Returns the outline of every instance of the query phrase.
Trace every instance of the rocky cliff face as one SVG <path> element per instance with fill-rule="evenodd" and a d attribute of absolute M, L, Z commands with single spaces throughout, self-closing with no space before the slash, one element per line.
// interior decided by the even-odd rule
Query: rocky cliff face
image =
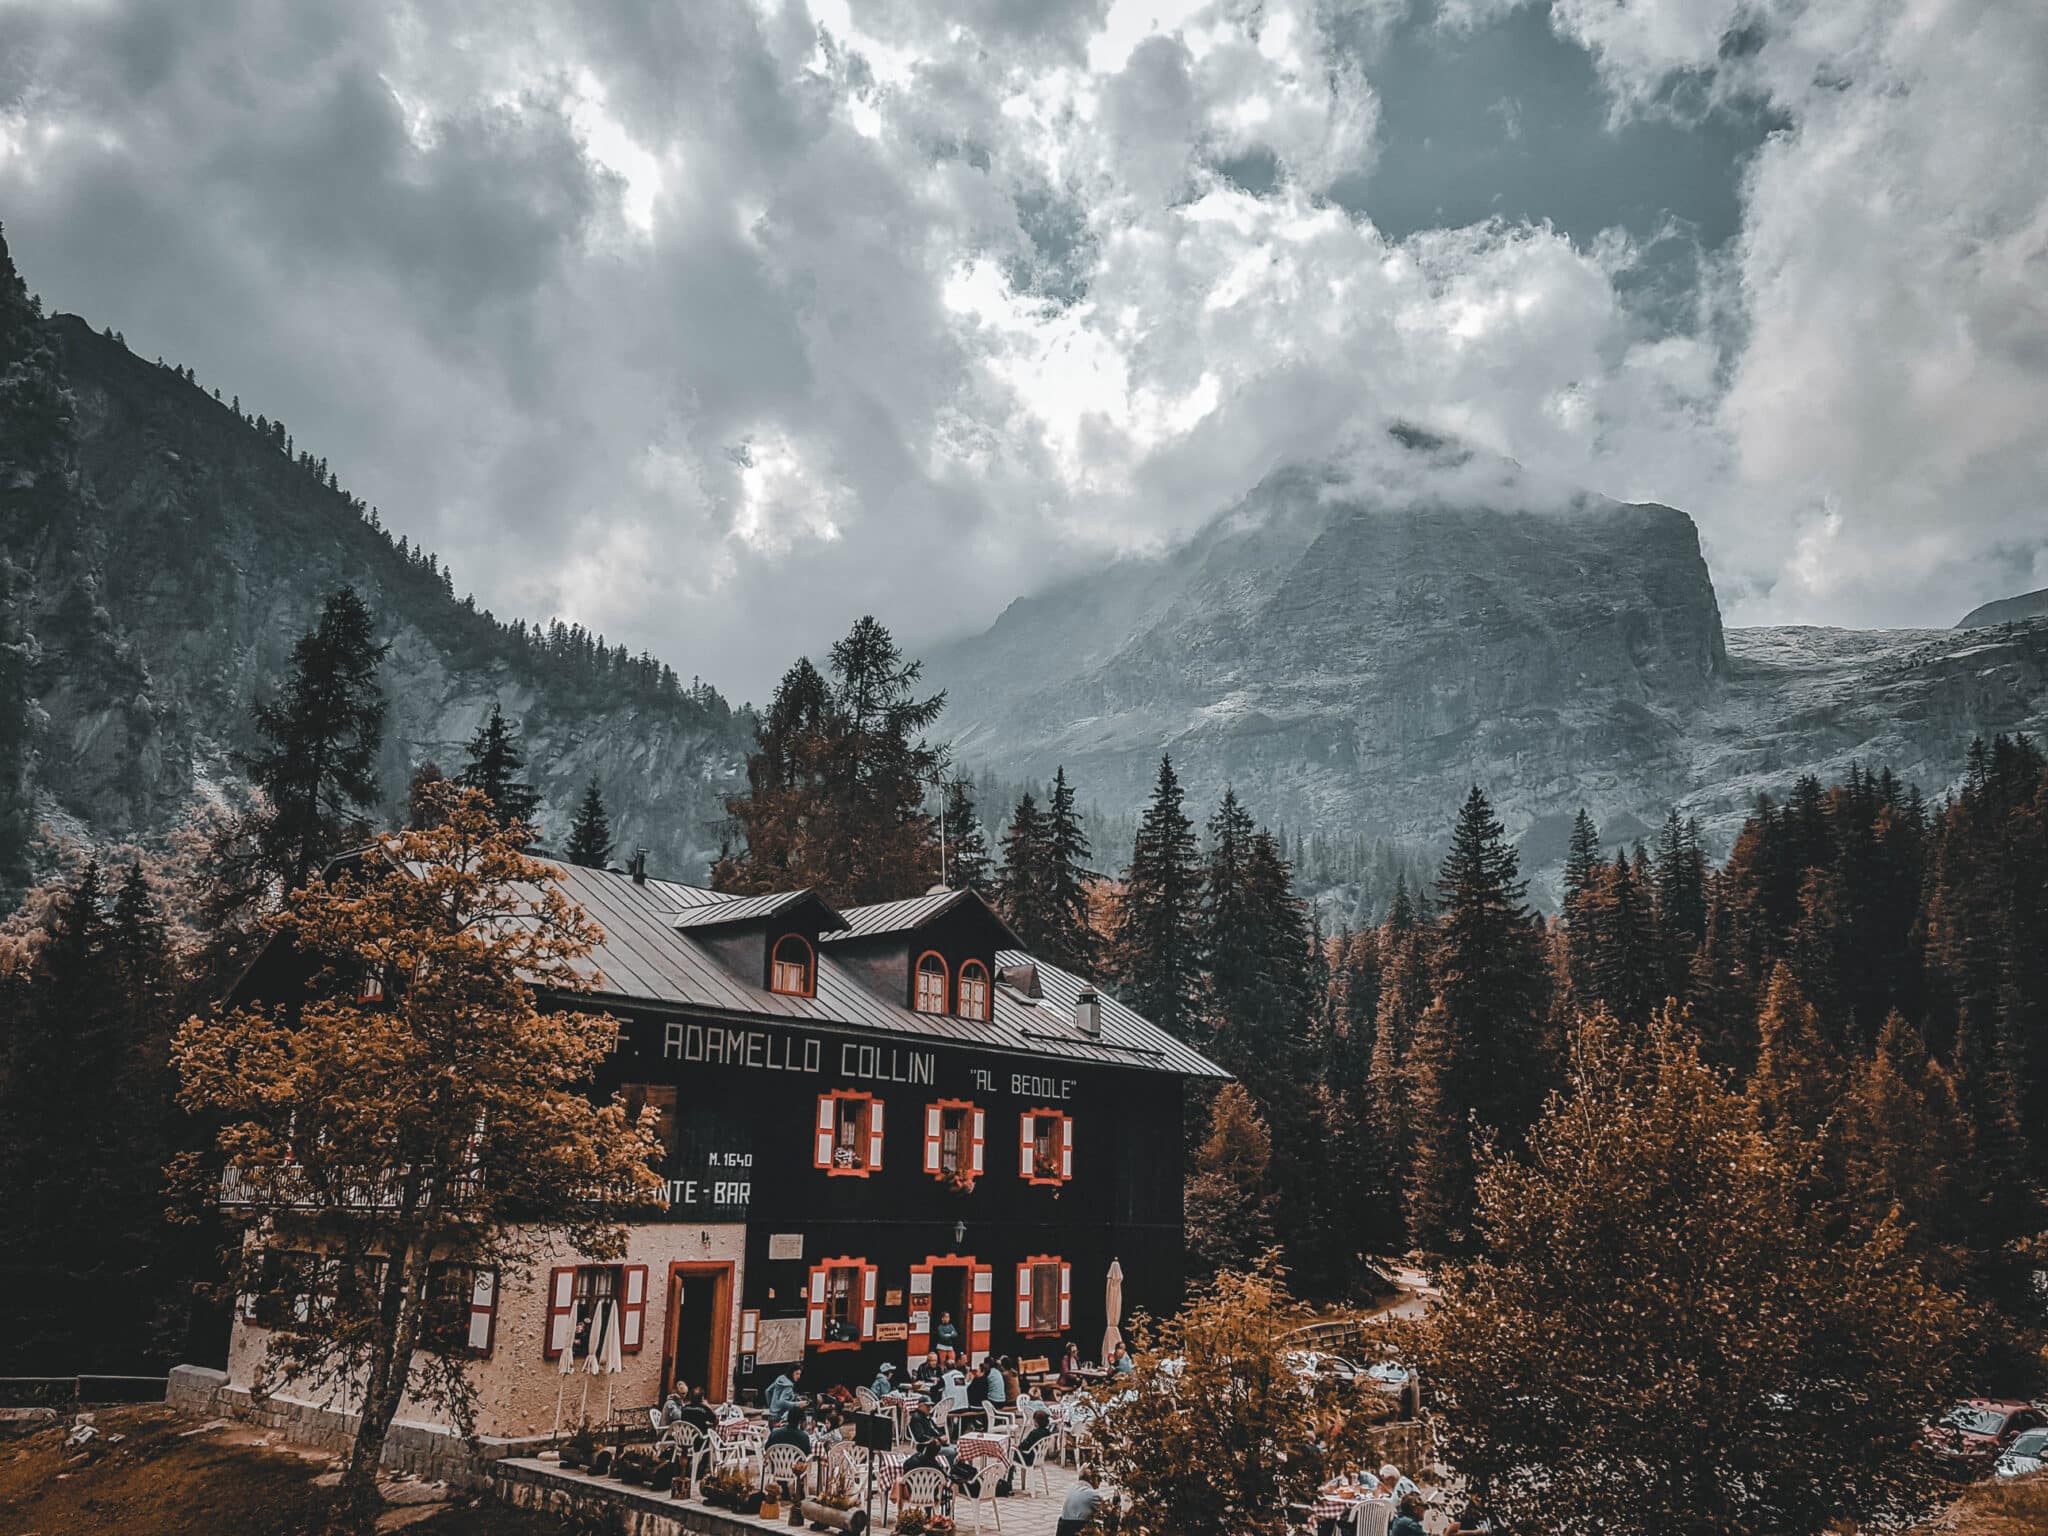
<path fill-rule="evenodd" d="M 429 758 L 454 771 L 467 737 L 495 701 L 523 724 L 546 833 L 559 837 L 588 778 L 601 781 L 623 850 L 644 844 L 658 873 L 703 879 L 724 794 L 741 776 L 747 729 L 711 692 L 607 684 L 555 665 L 452 593 L 443 577 L 402 556 L 351 499 L 259 435 L 250 424 L 170 368 L 145 361 L 71 316 L 36 322 L 71 406 L 69 425 L 33 448 L 21 420 L 0 424 L 0 531 L 17 656 L 26 657 L 26 697 L 16 700 L 18 734 L 26 735 L 25 774 L 12 793 L 29 798 L 32 819 L 90 840 L 159 834 L 240 778 L 233 754 L 250 743 L 249 701 L 282 677 L 290 647 L 337 584 L 354 584 L 378 614 L 391 651 L 380 678 L 391 703 L 381 778 L 395 812 L 414 766 Z"/>
<path fill-rule="evenodd" d="M 1959 629 L 1989 627 L 2048 615 L 2048 587 L 1980 605 L 1958 621 L 1955 627 Z"/>
<path fill-rule="evenodd" d="M 1585 804 L 1617 840 L 1649 830 L 1674 803 L 1726 838 L 1758 790 L 1786 788 L 1801 772 L 1841 773 L 1851 761 L 1885 763 L 1934 792 L 1951 781 L 1972 733 L 2048 724 L 2048 623 L 1992 640 L 1935 632 L 1758 631 L 1725 635 L 1692 520 L 1671 508 L 1540 494 L 1505 465 L 1488 474 L 1410 474 L 1398 463 L 1384 485 L 1336 468 L 1289 468 L 1184 545 L 1155 560 L 1130 561 L 1011 606 L 988 632 L 931 654 L 930 677 L 951 691 L 948 719 L 962 760 L 1013 777 L 1047 777 L 1058 765 L 1112 813 L 1142 804 L 1162 749 L 1172 752 L 1195 805 L 1206 806 L 1230 783 L 1265 820 L 1433 847 L 1470 783 L 1490 793 L 1541 883 L 1560 863 L 1572 812 Z M 1444 468 L 1444 445 L 1421 441 L 1407 447 Z"/>

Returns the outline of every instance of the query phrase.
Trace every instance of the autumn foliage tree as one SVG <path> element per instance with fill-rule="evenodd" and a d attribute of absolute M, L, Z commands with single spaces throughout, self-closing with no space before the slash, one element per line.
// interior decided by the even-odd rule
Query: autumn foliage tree
<path fill-rule="evenodd" d="M 1137 1368 L 1101 1413 L 1092 1435 L 1100 1462 L 1124 1501 L 1121 1530 L 1141 1536 L 1281 1536 L 1292 1529 L 1286 1506 L 1307 1501 L 1333 1471 L 1363 1462 L 1369 1430 L 1388 1415 L 1384 1405 L 1331 1378 L 1302 1379 L 1287 1367 L 1288 1333 L 1300 1324 L 1281 1276 L 1267 1265 L 1248 1272 L 1227 1272 L 1193 1294 L 1184 1309 L 1153 1332 L 1138 1322 Z"/>
<path fill-rule="evenodd" d="M 387 838 L 352 866 L 299 892 L 271 925 L 310 974 L 301 1000 L 192 1017 L 173 1048 L 185 1108 L 218 1121 L 228 1209 L 253 1232 L 297 1232 L 320 1257 L 309 1304 L 283 1314 L 269 1337 L 266 1373 L 319 1383 L 344 1374 L 361 1415 L 336 1502 L 335 1528 L 362 1530 L 374 1514 L 376 1472 L 391 1420 L 407 1397 L 441 1405 L 459 1425 L 470 1422 L 475 1394 L 465 1374 L 466 1329 L 450 1328 L 437 1303 L 450 1266 L 518 1270 L 558 1236 L 597 1258 L 622 1251 L 621 1218 L 654 1191 L 653 1140 L 618 1104 L 595 1105 L 587 1094 L 591 1073 L 616 1042 L 617 1022 L 602 1014 L 541 1009 L 534 989 L 584 990 L 599 929 L 547 879 L 548 868 L 520 852 L 529 830 L 498 815 L 482 791 L 447 789 L 431 825 Z M 258 1295 L 266 1282 L 255 1242 L 241 1248 L 240 1290 Z M 196 1181 L 202 1160 L 191 1157 L 180 1172 Z"/>
<path fill-rule="evenodd" d="M 1273 1151 L 1270 1133 L 1245 1087 L 1233 1081 L 1217 1094 L 1210 1111 L 1209 1132 L 1196 1153 L 1185 1191 L 1186 1246 L 1191 1267 L 1199 1274 L 1212 1275 L 1227 1269 L 1250 1270 L 1274 1243 L 1273 1196 L 1268 1181 Z"/>
<path fill-rule="evenodd" d="M 1447 1457 L 1517 1530 L 1597 1530 L 1613 1536 L 1698 1536 L 1735 1530 L 1758 1536 L 1810 1536 L 1837 1521 L 1894 1520 L 1927 1490 L 1915 1452 L 1918 1424 L 1947 1388 L 1967 1319 L 1962 1305 L 1924 1278 L 1891 1216 L 1844 1232 L 1804 1204 L 1800 1173 L 1760 1122 L 1756 1107 L 1702 1062 L 1683 1028 L 1666 1015 L 1642 1030 L 1598 1016 L 1573 1034 L 1568 1083 L 1531 1134 L 1526 1160 L 1492 1159 L 1477 1180 L 1478 1255 L 1442 1275 L 1444 1299 L 1411 1342 L 1443 1413 Z"/>

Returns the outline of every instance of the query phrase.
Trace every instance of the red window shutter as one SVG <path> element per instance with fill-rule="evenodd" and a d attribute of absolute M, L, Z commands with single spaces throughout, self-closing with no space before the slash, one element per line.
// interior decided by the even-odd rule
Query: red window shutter
<path fill-rule="evenodd" d="M 476 1355 L 489 1355 L 494 1342 L 498 1273 L 495 1268 L 479 1267 L 473 1270 L 469 1316 L 468 1347 Z"/>
<path fill-rule="evenodd" d="M 1063 1261 L 1060 1266 L 1060 1300 L 1059 1323 L 1063 1330 L 1070 1326 L 1071 1314 L 1071 1265 Z"/>
<path fill-rule="evenodd" d="M 821 1265 L 810 1268 L 807 1301 L 807 1342 L 814 1346 L 823 1342 L 825 1327 L 825 1302 L 827 1278 L 826 1267 Z"/>
<path fill-rule="evenodd" d="M 1073 1123 L 1070 1117 L 1063 1114 L 1060 1118 L 1061 1172 L 1062 1180 L 1071 1179 L 1073 1168 Z"/>
<path fill-rule="evenodd" d="M 564 1349 L 572 1346 L 571 1319 L 576 1271 L 573 1266 L 551 1268 L 548 1292 L 547 1324 L 543 1355 L 549 1359 L 558 1358 Z"/>
<path fill-rule="evenodd" d="M 910 1269 L 908 1326 L 906 1353 L 910 1364 L 916 1366 L 931 1349 L 930 1333 L 932 1322 L 931 1295 L 931 1265 L 912 1265 Z"/>
<path fill-rule="evenodd" d="M 1030 1330 L 1032 1322 L 1033 1267 L 1029 1262 L 1017 1264 L 1017 1277 L 1016 1326 L 1020 1333 Z"/>
<path fill-rule="evenodd" d="M 1035 1180 L 1034 1153 L 1034 1116 L 1026 1111 L 1020 1117 L 1020 1157 L 1019 1168 L 1020 1176 L 1027 1180 Z"/>
<path fill-rule="evenodd" d="M 828 1094 L 819 1096 L 815 1136 L 815 1166 L 830 1171 L 834 1165 L 833 1158 L 836 1109 L 834 1098 Z"/>
<path fill-rule="evenodd" d="M 979 1177 L 984 1168 L 985 1112 L 978 1107 L 971 1110 L 971 1172 Z"/>
<path fill-rule="evenodd" d="M 923 1166 L 926 1173 L 935 1175 L 941 1173 L 941 1157 L 943 1110 L 935 1103 L 927 1106 L 925 1114 Z"/>
<path fill-rule="evenodd" d="M 969 1350 L 972 1356 L 978 1360 L 989 1352 L 991 1341 L 993 1298 L 993 1277 L 992 1266 L 978 1264 L 973 1267 L 970 1306 L 971 1316 Z"/>
<path fill-rule="evenodd" d="M 864 1263 L 861 1267 L 863 1272 L 862 1293 L 861 1338 L 871 1341 L 875 1338 L 878 1289 L 878 1266 Z"/>
<path fill-rule="evenodd" d="M 621 1349 L 623 1353 L 636 1353 L 642 1348 L 647 1300 L 647 1285 L 648 1265 L 628 1265 L 623 1268 L 623 1299 L 621 1309 Z"/>
<path fill-rule="evenodd" d="M 868 1100 L 867 1131 L 867 1168 L 869 1172 L 879 1171 L 883 1164 L 883 1101 L 878 1098 Z"/>

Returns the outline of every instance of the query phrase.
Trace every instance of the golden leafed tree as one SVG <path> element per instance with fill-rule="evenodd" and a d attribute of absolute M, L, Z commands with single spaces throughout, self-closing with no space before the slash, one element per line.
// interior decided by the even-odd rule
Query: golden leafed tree
<path fill-rule="evenodd" d="M 1515 1528 L 1654 1536 L 1810 1536 L 1838 1521 L 1886 1520 L 1906 1513 L 1927 1487 L 1915 1450 L 1918 1425 L 1948 1387 L 1967 1320 L 1962 1305 L 1923 1277 L 1892 1218 L 1850 1232 L 1804 1206 L 1795 1158 L 1764 1130 L 1757 1106 L 1726 1086 L 1667 1011 L 1645 1031 L 1598 1016 L 1574 1032 L 1567 1083 L 1531 1136 L 1527 1157 L 1486 1163 L 1478 1184 L 1479 1253 L 1444 1276 L 1444 1297 L 1413 1343 L 1445 1417 L 1447 1457 Z"/>
<path fill-rule="evenodd" d="M 654 1190 L 653 1139 L 617 1105 L 592 1102 L 589 1078 L 616 1040 L 617 1022 L 602 1014 L 540 1009 L 535 990 L 579 991 L 593 980 L 588 958 L 602 933 L 521 849 L 531 833 L 521 824 L 498 825 L 483 793 L 441 785 L 428 825 L 390 837 L 297 894 L 272 922 L 306 981 L 293 999 L 191 1018 L 173 1050 L 185 1109 L 220 1123 L 221 1203 L 249 1234 L 235 1258 L 241 1293 L 259 1301 L 282 1290 L 289 1299 L 272 1310 L 265 1378 L 345 1386 L 361 1417 L 335 1505 L 335 1529 L 362 1530 L 375 1513 L 375 1477 L 389 1425 L 404 1401 L 433 1402 L 466 1427 L 475 1401 L 465 1369 L 471 1292 L 531 1263 L 542 1244 L 563 1236 L 596 1258 L 622 1251 L 621 1218 Z M 206 1178 L 196 1157 L 177 1170 L 188 1182 Z"/>
<path fill-rule="evenodd" d="M 1279 1273 L 1267 1261 L 1251 1273 L 1227 1272 L 1193 1294 L 1182 1311 L 1141 1342 L 1134 1376 L 1119 1379 L 1114 1396 L 1095 1424 L 1094 1439 L 1101 1465 L 1125 1502 L 1121 1529 L 1142 1536 L 1279 1536 L 1291 1529 L 1286 1505 L 1307 1501 L 1335 1469 L 1360 1463 L 1369 1431 L 1391 1415 L 1387 1402 L 1329 1378 L 1302 1379 L 1289 1369 L 1287 1335 L 1300 1324 Z"/>

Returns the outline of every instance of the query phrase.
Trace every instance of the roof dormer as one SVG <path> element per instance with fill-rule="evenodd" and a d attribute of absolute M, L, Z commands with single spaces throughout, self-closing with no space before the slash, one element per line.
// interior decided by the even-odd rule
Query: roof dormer
<path fill-rule="evenodd" d="M 818 972 L 818 944 L 822 935 L 848 928 L 847 919 L 807 889 L 707 903 L 674 915 L 670 925 L 700 944 L 734 975 L 774 994 L 804 997 L 816 996 Z"/>
<path fill-rule="evenodd" d="M 874 992 L 916 1012 L 986 1021 L 992 1017 L 997 952 L 1021 942 L 998 914 L 974 891 L 939 889 L 917 898 L 850 909 L 844 914 L 847 927 L 826 937 L 835 959 Z"/>

